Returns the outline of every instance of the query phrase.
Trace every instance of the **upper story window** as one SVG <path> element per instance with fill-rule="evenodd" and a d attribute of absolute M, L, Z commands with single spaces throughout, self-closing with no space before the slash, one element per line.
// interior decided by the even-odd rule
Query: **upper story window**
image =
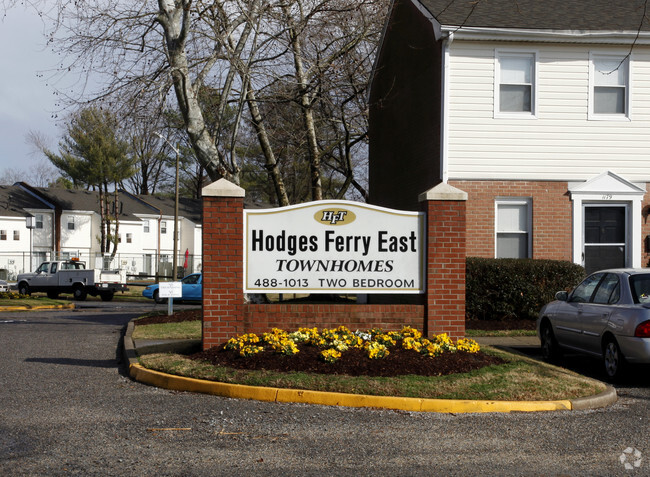
<path fill-rule="evenodd" d="M 532 233 L 531 200 L 528 198 L 505 198 L 496 200 L 496 258 L 532 258 Z"/>
<path fill-rule="evenodd" d="M 127 233 L 126 236 L 126 242 L 128 243 L 132 243 L 132 233 Z"/>
<path fill-rule="evenodd" d="M 144 233 L 149 233 L 150 231 L 150 221 L 148 220 L 144 220 L 144 224 L 143 229 Z"/>
<path fill-rule="evenodd" d="M 629 58 L 625 56 L 592 55 L 590 65 L 590 119 L 621 119 L 629 117 Z"/>
<path fill-rule="evenodd" d="M 507 116 L 514 115 L 533 118 L 536 112 L 536 53 L 522 53 L 498 52 L 495 84 L 495 116 Z"/>
<path fill-rule="evenodd" d="M 7 231 L 5 230 L 0 230 L 0 240 L 7 240 Z"/>
<path fill-rule="evenodd" d="M 67 226 L 68 230 L 75 230 L 75 220 L 74 216 L 68 216 L 67 222 Z"/>
<path fill-rule="evenodd" d="M 13 240 L 15 241 L 19 241 L 20 239 L 20 230 L 14 230 L 13 233 Z"/>
<path fill-rule="evenodd" d="M 166 234 L 167 230 L 167 221 L 161 221 L 161 234 Z"/>
<path fill-rule="evenodd" d="M 35 228 L 38 229 L 43 229 L 43 215 L 39 214 L 38 214 L 34 216 L 35 218 Z"/>

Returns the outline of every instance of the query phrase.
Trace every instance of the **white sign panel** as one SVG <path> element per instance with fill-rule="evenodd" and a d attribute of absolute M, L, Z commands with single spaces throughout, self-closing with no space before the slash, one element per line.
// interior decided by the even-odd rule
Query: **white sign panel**
<path fill-rule="evenodd" d="M 182 298 L 182 282 L 159 282 L 159 296 L 162 298 Z"/>
<path fill-rule="evenodd" d="M 394 210 L 356 202 L 333 200 L 313 202 L 280 208 L 244 211 L 244 287 L 246 293 L 280 293 L 284 292 L 307 293 L 424 293 L 424 213 Z"/>

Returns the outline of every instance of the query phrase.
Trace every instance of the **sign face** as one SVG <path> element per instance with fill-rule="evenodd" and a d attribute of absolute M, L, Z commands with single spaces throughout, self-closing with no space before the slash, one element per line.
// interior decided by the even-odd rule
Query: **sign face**
<path fill-rule="evenodd" d="M 394 210 L 357 202 L 332 200 L 320 201 L 273 209 L 244 210 L 244 288 L 246 293 L 281 293 L 285 292 L 304 293 L 424 293 L 424 256 L 423 251 L 425 218 L 424 213 Z"/>
<path fill-rule="evenodd" d="M 172 282 L 159 282 L 159 296 L 162 298 L 182 298 L 182 283 L 178 281 Z"/>

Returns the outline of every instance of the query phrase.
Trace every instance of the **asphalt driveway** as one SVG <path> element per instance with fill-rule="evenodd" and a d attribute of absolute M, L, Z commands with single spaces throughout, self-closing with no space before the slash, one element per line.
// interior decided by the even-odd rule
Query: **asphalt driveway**
<path fill-rule="evenodd" d="M 464 475 L 650 475 L 649 419 L 650 377 L 637 377 L 617 389 L 620 400 L 606 409 L 547 413 L 447 415 L 255 402 L 156 389 L 130 380 L 121 362 L 120 341 L 125 324 L 140 312 L 105 307 L 72 312 L 0 313 L 0 472 L 4 475 L 201 475 Z"/>

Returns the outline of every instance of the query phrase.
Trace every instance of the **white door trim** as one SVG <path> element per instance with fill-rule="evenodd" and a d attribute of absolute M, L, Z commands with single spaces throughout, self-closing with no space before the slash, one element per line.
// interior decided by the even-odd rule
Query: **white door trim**
<path fill-rule="evenodd" d="M 610 171 L 607 171 L 585 182 L 577 183 L 569 183 L 569 191 L 573 205 L 573 262 L 584 266 L 583 252 L 584 248 L 584 205 L 625 205 L 627 212 L 626 223 L 628 223 L 626 233 L 627 255 L 626 259 L 628 266 L 637 268 L 641 267 L 642 245 L 641 237 L 642 233 L 642 201 L 646 192 L 645 186 L 632 183 Z"/>

